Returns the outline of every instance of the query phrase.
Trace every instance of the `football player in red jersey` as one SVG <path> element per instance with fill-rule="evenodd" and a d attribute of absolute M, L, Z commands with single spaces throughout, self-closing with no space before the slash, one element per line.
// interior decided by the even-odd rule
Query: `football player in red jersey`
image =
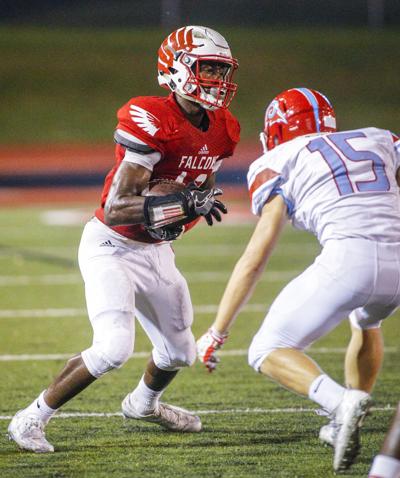
<path fill-rule="evenodd" d="M 206 27 L 188 26 L 171 33 L 161 45 L 158 55 L 158 78 L 160 85 L 172 91 L 168 97 L 134 97 L 118 111 L 118 124 L 115 132 L 116 163 L 106 178 L 100 206 L 84 230 L 79 250 L 79 264 L 84 280 L 88 313 L 94 333 L 92 346 L 69 360 L 62 371 L 31 405 L 16 414 L 9 426 L 9 435 L 21 448 L 36 452 L 51 452 L 55 449 L 45 438 L 44 428 L 57 409 L 107 372 L 124 364 L 133 353 L 135 316 L 153 344 L 152 354 L 142 378 L 137 386 L 122 402 L 122 411 L 126 418 L 147 420 L 174 431 L 198 432 L 201 428 L 201 419 L 186 410 L 160 402 L 161 394 L 180 369 L 193 364 L 196 356 L 195 340 L 191 331 L 193 312 L 187 283 L 176 267 L 170 242 L 190 228 L 203 216 L 209 225 L 221 220 L 221 213 L 226 213 L 225 205 L 215 198 L 222 192 L 214 187 L 215 175 L 223 160 L 231 156 L 239 140 L 240 128 L 237 120 L 227 109 L 238 86 L 231 80 L 238 65 L 225 39 L 217 32 Z M 151 195 L 152 185 L 163 184 L 167 195 Z M 172 186 L 165 186 L 167 180 Z"/>

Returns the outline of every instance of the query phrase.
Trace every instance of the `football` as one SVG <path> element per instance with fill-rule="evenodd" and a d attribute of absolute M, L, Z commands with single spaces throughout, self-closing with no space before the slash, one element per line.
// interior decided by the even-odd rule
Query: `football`
<path fill-rule="evenodd" d="M 156 180 L 149 183 L 149 189 L 146 195 L 149 196 L 161 196 L 178 192 L 185 188 L 185 184 L 171 180 L 164 179 L 166 180 Z"/>

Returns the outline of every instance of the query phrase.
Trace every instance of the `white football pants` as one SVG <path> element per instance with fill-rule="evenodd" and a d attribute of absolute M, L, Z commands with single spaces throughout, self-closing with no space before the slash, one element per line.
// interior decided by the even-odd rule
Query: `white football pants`
<path fill-rule="evenodd" d="M 169 243 L 147 244 L 133 241 L 118 234 L 95 218 L 86 225 L 82 235 L 79 251 L 79 264 L 84 281 L 88 314 L 94 331 L 93 347 L 82 353 L 82 357 L 91 374 L 98 377 L 112 368 L 121 366 L 129 357 L 133 350 L 134 334 L 134 316 L 138 319 L 153 345 L 152 357 L 156 365 L 163 370 L 175 370 L 194 363 L 196 355 L 195 340 L 190 328 L 193 320 L 193 311 L 188 287 L 186 281 L 176 267 L 174 253 Z"/>
<path fill-rule="evenodd" d="M 285 287 L 274 301 L 260 329 L 254 337 L 249 350 L 249 363 L 257 372 L 269 353 L 278 348 L 291 348 L 302 350 L 333 329 L 344 319 L 351 315 L 351 322 L 363 329 L 379 326 L 380 321 L 391 315 L 400 304 L 400 243 L 380 243 L 362 239 L 328 240 L 323 250 L 312 265 Z"/>

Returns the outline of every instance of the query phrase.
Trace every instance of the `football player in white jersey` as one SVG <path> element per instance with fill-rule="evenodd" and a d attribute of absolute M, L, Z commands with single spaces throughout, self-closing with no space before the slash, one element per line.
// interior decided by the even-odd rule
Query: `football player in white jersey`
<path fill-rule="evenodd" d="M 333 466 L 336 471 L 344 470 L 353 463 L 359 449 L 358 432 L 371 404 L 370 393 L 357 389 L 343 387 L 327 375 L 304 351 L 312 343 L 333 329 L 348 316 L 355 327 L 365 330 L 378 327 L 381 321 L 393 313 L 400 304 L 400 141 L 388 131 L 376 128 L 337 132 L 335 113 L 328 99 L 319 92 L 305 88 L 293 88 L 277 96 L 266 110 L 265 153 L 250 166 L 248 180 L 253 212 L 260 217 L 251 239 L 234 269 L 223 295 L 214 324 L 198 341 L 198 357 L 211 370 L 218 360 L 215 352 L 226 340 L 230 326 L 250 296 L 271 254 L 285 224 L 290 219 L 294 227 L 312 232 L 318 239 L 323 249 L 313 264 L 284 288 L 272 304 L 260 329 L 253 339 L 249 351 L 249 363 L 257 371 L 273 379 L 289 390 L 307 396 L 322 407 L 336 423 Z"/>

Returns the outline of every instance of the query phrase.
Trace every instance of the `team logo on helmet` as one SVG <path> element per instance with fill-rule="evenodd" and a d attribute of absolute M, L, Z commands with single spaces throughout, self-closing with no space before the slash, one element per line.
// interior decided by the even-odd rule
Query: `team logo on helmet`
<path fill-rule="evenodd" d="M 131 104 L 129 112 L 131 116 L 133 121 L 141 128 L 146 132 L 152 136 L 154 136 L 159 129 L 160 120 L 153 115 L 149 112 L 138 106 L 132 105 Z"/>
<path fill-rule="evenodd" d="M 288 122 L 286 118 L 285 117 L 284 113 L 281 109 L 278 100 L 273 100 L 267 109 L 265 117 L 265 122 L 267 122 L 267 120 L 270 125 L 272 125 L 276 123 L 282 123 L 287 124 Z"/>
<path fill-rule="evenodd" d="M 162 44 L 160 48 L 159 55 L 159 61 L 164 67 L 168 68 L 173 66 L 174 57 L 177 51 L 184 51 L 189 53 L 195 48 L 203 45 L 195 45 L 193 38 L 193 28 L 182 27 L 170 34 Z"/>

